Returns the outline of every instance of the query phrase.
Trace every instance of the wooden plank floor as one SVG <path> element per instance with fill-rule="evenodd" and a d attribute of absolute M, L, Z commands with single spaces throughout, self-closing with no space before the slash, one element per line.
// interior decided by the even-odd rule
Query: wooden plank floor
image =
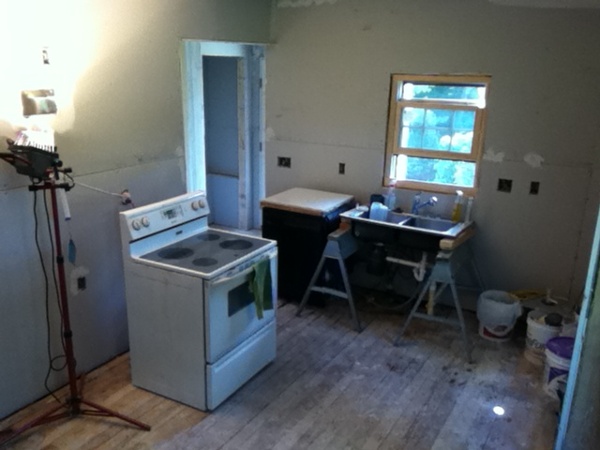
<path fill-rule="evenodd" d="M 541 370 L 523 358 L 524 337 L 505 343 L 489 342 L 478 337 L 475 314 L 466 313 L 474 349 L 474 364 L 466 363 L 458 330 L 415 319 L 399 347 L 394 347 L 391 342 L 406 316 L 377 310 L 362 301 L 358 312 L 367 328 L 360 334 L 355 332 L 346 306 L 341 300 L 329 300 L 324 308 L 309 307 L 300 318 L 295 316 L 296 305 L 281 303 L 278 312 L 278 358 L 216 410 L 208 414 L 134 387 L 130 383 L 128 354 L 122 355 L 87 375 L 85 398 L 151 425 L 152 431 L 140 431 L 117 419 L 83 416 L 38 427 L 25 433 L 6 445 L 6 449 L 236 449 L 369 449 L 529 449 L 552 449 L 555 433 L 557 404 L 542 392 Z M 56 402 L 47 397 L 0 422 L 0 429 L 33 417 Z M 491 411 L 494 405 L 504 406 L 506 414 L 500 418 Z"/>

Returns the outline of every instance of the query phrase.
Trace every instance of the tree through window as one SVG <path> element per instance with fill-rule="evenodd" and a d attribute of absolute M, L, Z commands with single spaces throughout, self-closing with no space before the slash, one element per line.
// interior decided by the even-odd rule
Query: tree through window
<path fill-rule="evenodd" d="M 391 86 L 384 184 L 388 185 L 396 179 L 396 186 L 431 191 L 452 193 L 457 189 L 473 194 L 477 189 L 478 167 L 482 150 L 487 97 L 490 76 L 462 75 L 415 75 L 393 74 Z"/>

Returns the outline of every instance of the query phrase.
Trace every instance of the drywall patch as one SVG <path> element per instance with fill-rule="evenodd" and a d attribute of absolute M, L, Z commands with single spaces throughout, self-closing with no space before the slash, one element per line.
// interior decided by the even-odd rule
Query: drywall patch
<path fill-rule="evenodd" d="M 539 168 L 541 167 L 543 162 L 544 162 L 544 158 L 540 155 L 535 153 L 529 153 L 524 156 L 524 160 L 527 164 L 533 168 Z"/>
<path fill-rule="evenodd" d="M 319 6 L 325 4 L 334 4 L 339 0 L 278 0 L 277 5 L 278 8 L 301 7 L 309 7 L 314 5 Z"/>
<path fill-rule="evenodd" d="M 266 141 L 270 141 L 275 140 L 276 136 L 275 132 L 272 127 L 267 127 L 265 131 L 265 137 Z"/>
<path fill-rule="evenodd" d="M 496 152 L 491 148 L 490 148 L 484 153 L 483 158 L 484 160 L 492 162 L 500 163 L 504 161 L 505 153 L 503 152 Z"/>

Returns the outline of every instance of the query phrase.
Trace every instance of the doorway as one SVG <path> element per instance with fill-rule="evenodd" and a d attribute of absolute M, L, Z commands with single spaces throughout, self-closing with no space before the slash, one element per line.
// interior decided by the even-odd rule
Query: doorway
<path fill-rule="evenodd" d="M 211 210 L 210 223 L 215 225 L 244 230 L 261 228 L 260 201 L 265 194 L 264 143 L 264 95 L 263 88 L 264 68 L 264 46 L 260 45 L 185 40 L 182 44 L 182 60 L 186 177 L 187 191 L 205 190 Z"/>
<path fill-rule="evenodd" d="M 208 222 L 235 228 L 239 226 L 240 163 L 241 150 L 243 146 L 243 108 L 238 108 L 239 87 L 243 90 L 243 86 L 238 86 L 238 67 L 243 63 L 243 58 L 214 56 L 203 56 L 204 117 L 205 121 L 205 152 L 207 197 L 211 210 Z M 238 117 L 238 112 L 242 113 L 242 117 Z"/>

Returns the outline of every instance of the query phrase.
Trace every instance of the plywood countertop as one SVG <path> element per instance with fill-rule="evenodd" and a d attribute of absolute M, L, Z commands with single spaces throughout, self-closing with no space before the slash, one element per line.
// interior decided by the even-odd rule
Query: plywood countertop
<path fill-rule="evenodd" d="M 450 239 L 451 238 L 442 239 L 440 242 L 440 250 L 450 251 L 455 249 L 470 239 L 475 235 L 475 226 L 471 225 L 460 233 L 456 238 Z"/>
<path fill-rule="evenodd" d="M 346 203 L 355 200 L 352 195 L 343 194 L 303 188 L 293 188 L 266 198 L 261 201 L 261 207 L 273 208 L 278 209 L 312 215 L 321 216 L 335 210 Z"/>

